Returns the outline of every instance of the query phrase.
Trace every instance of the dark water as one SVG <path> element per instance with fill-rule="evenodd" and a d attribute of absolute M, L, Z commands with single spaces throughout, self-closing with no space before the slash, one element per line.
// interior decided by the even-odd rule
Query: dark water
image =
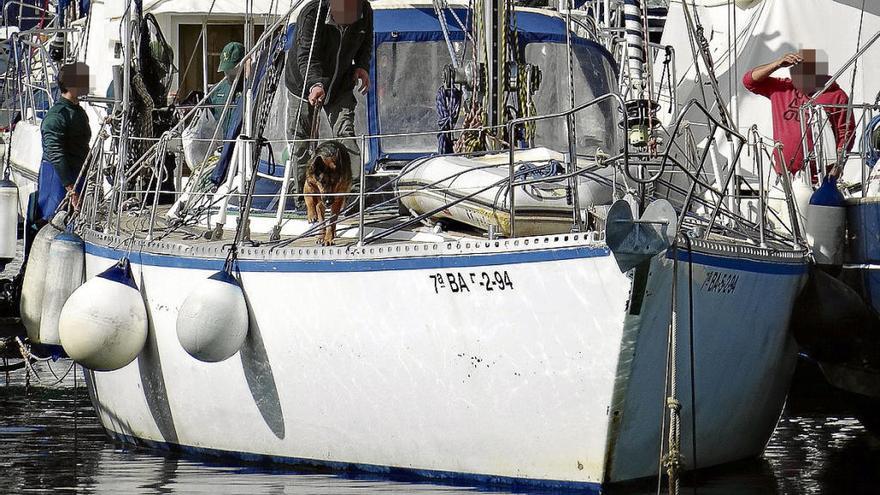
<path fill-rule="evenodd" d="M 222 464 L 216 461 L 181 457 L 128 446 L 110 441 L 95 418 L 80 374 L 67 373 L 69 363 L 59 362 L 39 365 L 40 383 L 33 380 L 26 390 L 22 371 L 12 373 L 8 385 L 0 372 L 0 493 L 83 493 L 316 494 L 336 495 L 376 493 L 443 494 L 473 492 L 512 493 L 503 489 L 429 483 L 317 471 L 299 471 L 288 468 Z M 823 384 L 814 371 L 801 368 L 782 420 L 762 459 L 700 472 L 686 482 L 683 494 L 880 494 L 880 440 L 867 431 L 856 417 L 846 397 Z M 610 489 L 609 493 L 630 495 L 654 493 L 655 481 Z"/>

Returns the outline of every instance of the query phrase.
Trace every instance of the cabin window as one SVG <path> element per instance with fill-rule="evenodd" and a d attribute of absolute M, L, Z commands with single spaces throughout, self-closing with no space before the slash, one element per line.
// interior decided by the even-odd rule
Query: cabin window
<path fill-rule="evenodd" d="M 450 57 L 445 42 L 385 42 L 376 48 L 377 85 L 376 92 L 379 105 L 379 120 L 382 134 L 398 133 L 429 132 L 425 135 L 382 139 L 382 151 L 386 153 L 423 153 L 437 151 L 437 124 L 436 93 L 442 82 L 443 67 L 450 64 Z"/>
<path fill-rule="evenodd" d="M 376 49 L 377 85 L 380 130 L 383 134 L 400 133 L 428 132 L 424 135 L 382 139 L 382 152 L 387 153 L 428 153 L 437 150 L 436 130 L 437 126 L 436 91 L 442 83 L 442 69 L 451 62 L 445 42 L 385 42 Z M 568 61 L 566 45 L 557 43 L 533 43 L 526 46 L 526 61 L 539 66 L 544 74 L 541 90 L 534 96 L 538 114 L 549 114 L 569 109 Z M 611 65 L 597 47 L 577 45 L 575 49 L 575 70 L 576 102 L 579 104 L 616 90 L 616 79 Z M 577 149 L 579 153 L 593 154 L 598 146 L 610 154 L 617 150 L 616 139 L 618 117 L 613 101 L 579 112 L 577 119 Z M 535 144 L 563 151 L 568 147 L 564 119 L 539 122 Z M 460 116 L 458 126 L 462 124 Z"/>
<path fill-rule="evenodd" d="M 542 86 L 535 96 L 535 103 L 538 115 L 543 115 L 570 110 L 567 45 L 558 43 L 531 43 L 525 48 L 526 62 L 540 66 L 543 74 Z M 574 45 L 574 68 L 575 106 L 580 105 L 609 92 L 616 92 L 616 78 L 612 66 L 597 47 L 586 45 Z M 598 146 L 604 151 L 612 154 L 617 151 L 618 113 L 614 101 L 609 101 L 578 113 L 576 118 L 577 150 L 579 154 L 594 154 Z M 559 150 L 567 150 L 568 145 L 565 119 L 539 121 L 536 131 L 536 144 Z"/>

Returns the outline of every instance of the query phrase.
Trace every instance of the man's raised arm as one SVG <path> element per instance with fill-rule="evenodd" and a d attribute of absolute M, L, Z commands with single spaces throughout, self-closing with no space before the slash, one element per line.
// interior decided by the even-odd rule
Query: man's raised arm
<path fill-rule="evenodd" d="M 803 58 L 797 53 L 788 53 L 778 59 L 766 64 L 754 68 L 750 71 L 753 82 L 760 82 L 765 80 L 772 75 L 772 73 L 779 69 L 793 66 L 802 62 Z"/>

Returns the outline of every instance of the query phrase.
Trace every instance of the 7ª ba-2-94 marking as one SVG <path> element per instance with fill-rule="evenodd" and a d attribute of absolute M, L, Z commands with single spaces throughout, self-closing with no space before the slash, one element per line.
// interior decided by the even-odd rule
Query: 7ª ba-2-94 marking
<path fill-rule="evenodd" d="M 446 272 L 429 275 L 429 277 L 433 282 L 435 293 L 438 294 L 442 291 L 448 291 L 454 293 L 469 293 L 473 290 L 482 290 L 486 292 L 512 290 L 514 289 L 514 285 L 507 270 L 502 271 L 476 272 Z"/>

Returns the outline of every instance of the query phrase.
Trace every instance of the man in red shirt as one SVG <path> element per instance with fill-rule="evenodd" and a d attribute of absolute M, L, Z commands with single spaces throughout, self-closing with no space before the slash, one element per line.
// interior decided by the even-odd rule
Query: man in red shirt
<path fill-rule="evenodd" d="M 756 67 L 745 74 L 743 80 L 744 87 L 752 92 L 770 98 L 773 120 L 773 138 L 782 144 L 782 153 L 786 167 L 790 172 L 795 173 L 804 168 L 804 160 L 799 108 L 808 101 L 812 95 L 827 83 L 827 62 L 818 60 L 816 50 L 804 49 L 797 53 L 789 53 L 770 63 Z M 848 152 L 852 147 L 852 135 L 855 125 L 852 115 L 846 108 L 824 107 L 836 140 L 837 156 L 841 157 L 844 149 Z M 818 105 L 848 105 L 848 95 L 835 83 L 815 99 Z M 783 79 L 770 77 L 774 71 L 790 66 L 791 79 Z M 833 164 L 829 167 L 828 174 L 837 177 L 842 173 L 841 168 Z M 774 166 L 778 174 L 783 171 L 777 155 Z M 809 150 L 813 150 L 813 139 L 808 130 L 807 137 Z M 811 168 L 815 174 L 815 164 L 811 164 Z"/>

